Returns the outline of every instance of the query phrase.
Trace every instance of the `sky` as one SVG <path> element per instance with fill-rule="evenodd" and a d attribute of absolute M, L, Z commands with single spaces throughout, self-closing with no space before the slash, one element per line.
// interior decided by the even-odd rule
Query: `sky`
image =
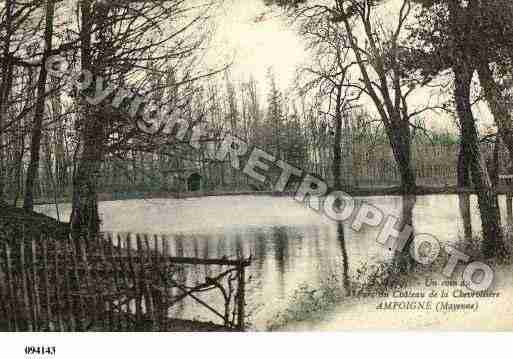
<path fill-rule="evenodd" d="M 296 34 L 283 17 L 276 13 L 273 13 L 269 7 L 265 6 L 262 0 L 225 0 L 218 16 L 219 20 L 214 41 L 215 56 L 223 55 L 223 59 L 233 59 L 234 63 L 230 70 L 233 78 L 246 80 L 252 75 L 263 88 L 268 83 L 267 76 L 268 67 L 272 67 L 277 76 L 278 85 L 283 88 L 288 88 L 293 82 L 296 67 L 306 58 L 306 53 L 300 38 Z"/>
<path fill-rule="evenodd" d="M 246 80 L 251 76 L 259 82 L 261 92 L 265 92 L 269 83 L 267 73 L 268 69 L 272 67 L 277 77 L 277 83 L 284 91 L 292 88 L 297 67 L 308 60 L 308 54 L 302 41 L 294 29 L 282 15 L 275 9 L 265 6 L 262 0 L 225 0 L 217 15 L 217 26 L 210 55 L 212 62 L 234 61 L 230 69 L 231 75 L 235 81 Z M 430 113 L 426 119 L 426 124 L 433 129 L 456 131 L 455 123 L 445 115 Z M 488 128 L 492 121 L 488 109 L 483 105 L 475 106 L 475 116 L 481 119 L 481 129 Z M 401 3 L 400 0 L 388 0 L 384 15 L 396 17 Z M 410 107 L 424 106 L 429 94 L 420 92 L 414 97 Z M 371 113 L 375 110 L 370 101 L 366 105 Z"/>

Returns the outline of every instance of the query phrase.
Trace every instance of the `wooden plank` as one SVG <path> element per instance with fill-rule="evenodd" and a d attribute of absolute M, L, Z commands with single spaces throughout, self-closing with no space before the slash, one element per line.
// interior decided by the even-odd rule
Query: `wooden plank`
<path fill-rule="evenodd" d="M 116 286 L 114 284 L 114 279 L 115 265 L 114 261 L 107 261 L 107 248 L 112 252 L 112 239 L 110 235 L 107 235 L 107 238 L 101 237 L 101 245 L 100 253 L 101 261 L 104 272 L 104 277 L 103 279 L 105 284 L 104 291 L 104 300 L 106 308 L 108 315 L 108 331 L 111 332 L 114 330 L 114 316 L 113 297 L 119 293 Z"/>
<path fill-rule="evenodd" d="M 112 320 L 110 311 L 107 311 L 107 301 L 105 297 L 105 291 L 102 283 L 104 280 L 103 276 L 105 276 L 105 281 L 110 280 L 110 276 L 106 272 L 103 249 L 103 240 L 100 234 L 96 235 L 93 235 L 93 239 L 90 241 L 95 243 L 96 251 L 89 251 L 93 270 L 93 277 L 95 293 L 95 297 L 98 304 L 98 323 L 100 326 L 101 330 L 105 330 L 111 326 L 111 322 Z"/>
<path fill-rule="evenodd" d="M 64 260 L 64 265 L 60 271 L 61 265 L 58 254 L 56 254 L 56 278 L 58 278 L 60 273 L 61 272 L 64 284 L 64 304 L 66 307 L 67 316 L 66 325 L 66 329 L 69 331 L 78 331 L 76 322 L 77 320 L 75 313 L 75 302 L 72 297 L 71 292 L 72 285 L 73 281 L 72 276 L 74 275 L 73 268 L 73 262 L 68 268 L 68 264 Z M 74 249 L 70 248 L 68 240 L 64 240 L 61 244 L 61 249 L 63 254 L 63 258 L 71 258 L 71 253 Z M 56 245 L 57 247 L 57 240 Z"/>
<path fill-rule="evenodd" d="M 76 242 L 80 255 L 79 260 L 80 264 L 83 268 L 83 279 L 85 283 L 85 290 L 80 293 L 85 298 L 85 302 L 87 306 L 87 310 L 84 310 L 84 319 L 89 319 L 91 321 L 88 326 L 83 328 L 87 331 L 91 325 L 97 322 L 100 317 L 100 314 L 98 308 L 98 301 L 96 281 L 94 275 L 94 268 L 92 269 L 90 265 L 88 255 L 89 251 L 88 248 L 95 247 L 91 239 L 88 234 L 88 235 L 76 237 Z"/>
<path fill-rule="evenodd" d="M 248 259 L 228 260 L 230 259 L 208 259 L 185 257 L 167 257 L 165 261 L 178 264 L 187 264 L 210 265 L 214 265 L 237 266 L 242 265 L 246 267 L 250 265 L 251 261 Z"/>
<path fill-rule="evenodd" d="M 94 236 L 97 248 L 97 256 L 91 260 L 95 262 L 97 289 L 99 303 L 101 316 L 100 321 L 102 330 L 112 331 L 112 312 L 110 309 L 110 304 L 109 295 L 110 291 L 109 284 L 111 283 L 112 275 L 105 260 L 105 244 L 103 236 L 101 234 Z"/>
<path fill-rule="evenodd" d="M 164 313 L 163 314 L 164 318 L 165 318 L 164 322 L 164 326 L 161 330 L 167 331 L 169 322 L 167 319 L 168 315 L 168 308 L 169 298 L 171 298 L 172 294 L 168 284 L 167 276 L 164 274 L 164 289 L 165 297 L 162 304 Z M 162 236 L 162 248 L 161 265 L 163 266 L 163 270 L 167 272 L 167 266 L 164 258 L 170 255 L 170 251 L 169 242 L 165 236 Z"/>
<path fill-rule="evenodd" d="M 60 291 L 61 282 L 59 276 L 59 255 L 62 251 L 62 246 L 58 245 L 61 243 L 55 239 L 53 240 L 54 250 L 54 271 L 55 305 L 57 310 L 56 313 L 57 324 L 57 328 L 61 333 L 64 329 L 64 327 L 62 318 L 62 314 L 64 310 L 64 306 L 61 297 L 61 289 Z M 66 276 L 63 277 L 63 282 L 66 287 Z"/>
<path fill-rule="evenodd" d="M 166 316 L 164 311 L 163 300 L 163 294 L 159 291 L 154 291 L 152 287 L 154 304 L 155 315 L 157 320 L 158 330 L 162 331 L 164 323 L 166 322 Z M 163 246 L 159 251 L 159 245 L 160 241 L 157 235 L 153 235 L 154 243 L 154 253 L 155 257 L 153 262 L 154 264 L 154 277 L 158 281 L 154 284 L 159 286 L 161 282 L 161 278 L 163 278 L 162 271 L 162 256 Z"/>
<path fill-rule="evenodd" d="M 32 268 L 32 279 L 33 277 L 32 286 L 34 300 L 33 307 L 35 318 L 33 325 L 36 332 L 40 329 L 38 323 L 40 316 L 40 309 L 39 286 L 39 280 L 37 270 L 37 252 L 36 239 L 32 237 L 31 244 L 31 254 L 32 260 L 31 259 Z"/>
<path fill-rule="evenodd" d="M 13 330 L 11 326 L 10 313 L 10 308 L 8 308 L 8 303 L 9 299 L 5 292 L 4 288 L 1 284 L 0 287 L 0 304 L 2 312 L 2 316 L 1 318 L 5 321 L 7 325 L 8 331 L 12 332 Z M 5 271 L 3 270 L 3 266 L 0 266 L 0 276 L 5 279 Z M 0 240 L 4 241 L 5 239 L 0 236 Z M 8 287 L 8 283 L 4 283 L 7 285 Z M 1 264 L 1 259 L 0 262 Z"/>
<path fill-rule="evenodd" d="M 241 264 L 238 268 L 238 293 L 237 298 L 238 304 L 237 302 L 238 310 L 238 319 L 237 326 L 239 331 L 244 331 L 245 325 L 245 266 Z"/>
<path fill-rule="evenodd" d="M 72 292 L 70 293 L 73 298 L 74 311 L 73 314 L 75 318 L 75 331 L 84 331 L 84 325 L 83 321 L 85 318 L 85 310 L 84 299 L 81 290 L 82 279 L 81 281 L 78 265 L 78 260 L 77 258 L 80 252 L 80 247 L 76 240 L 69 236 L 68 242 L 71 256 L 74 279 L 72 286 Z"/>
<path fill-rule="evenodd" d="M 109 280 L 108 283 L 111 283 L 108 290 L 110 294 L 116 294 L 120 298 L 119 294 L 120 294 L 118 274 L 118 270 L 116 267 L 116 261 L 114 257 L 114 250 L 113 239 L 109 233 L 107 239 L 110 245 L 108 246 L 107 255 L 109 261 L 111 266 L 112 281 Z M 119 325 L 121 322 L 119 318 L 121 317 L 121 310 L 119 310 L 118 320 L 114 324 L 113 311 L 113 301 L 114 296 L 112 296 L 109 302 L 109 310 L 110 314 L 109 321 L 109 331 L 113 331 L 114 329 L 121 330 Z"/>
<path fill-rule="evenodd" d="M 151 321 L 152 331 L 157 331 L 157 323 L 155 315 L 155 304 L 153 296 L 151 282 L 152 276 L 150 276 L 150 280 L 148 280 L 146 275 L 146 271 L 143 264 L 142 273 L 142 278 L 144 287 L 146 294 L 146 299 L 145 304 L 147 313 Z M 154 256 L 152 259 L 151 247 L 150 249 L 149 239 L 147 235 L 144 236 L 145 246 L 145 251 L 142 252 L 145 257 L 145 259 L 148 263 L 151 270 L 155 270 L 155 265 Z"/>
<path fill-rule="evenodd" d="M 142 297 L 141 299 L 142 292 L 140 286 L 140 282 L 138 274 L 135 269 L 134 262 L 132 254 L 131 242 L 130 240 L 131 238 L 130 233 L 127 237 L 127 254 L 131 278 L 134 286 L 135 294 L 135 304 L 136 330 L 139 328 L 137 327 L 142 320 Z"/>
<path fill-rule="evenodd" d="M 26 261 L 25 248 L 25 232 L 22 228 L 22 235 L 20 239 L 19 250 L 19 256 L 20 260 L 19 263 L 20 267 L 21 283 L 22 290 L 23 318 L 22 330 L 34 331 L 34 323 L 36 319 L 35 308 L 35 299 L 29 305 L 28 282 L 27 265 Z M 32 296 L 36 295 L 32 292 Z"/>
<path fill-rule="evenodd" d="M 157 235 L 155 235 L 153 236 L 154 246 L 153 250 L 154 258 L 153 262 L 156 268 L 157 270 L 160 264 L 162 255 L 162 251 L 160 250 L 159 249 L 159 240 Z"/>
<path fill-rule="evenodd" d="M 54 325 L 52 322 L 53 318 L 52 315 L 50 295 L 51 290 L 50 289 L 50 283 L 48 269 L 48 257 L 47 238 L 41 237 L 42 252 L 42 271 L 44 286 L 44 299 L 43 297 L 44 305 L 46 310 L 45 313 L 48 331 L 54 331 Z M 55 283 L 55 286 L 58 286 L 58 283 Z"/>
<path fill-rule="evenodd" d="M 124 289 L 128 291 L 129 287 L 129 283 L 126 276 L 126 270 L 122 254 L 122 240 L 119 234 L 117 234 L 117 246 L 116 248 L 119 267 L 120 280 L 121 284 L 120 284 Z M 128 331 L 128 317 L 130 313 L 129 302 L 126 306 L 126 311 L 124 311 L 124 318 L 120 314 L 118 326 L 119 330 L 123 330 L 123 318 L 126 324 L 125 326 Z M 120 311 L 124 310 L 120 305 Z"/>
<path fill-rule="evenodd" d="M 139 234 L 136 234 L 136 253 L 138 260 L 138 270 L 137 274 L 138 278 L 138 285 L 139 289 L 138 293 L 138 297 L 139 315 L 136 315 L 137 324 L 138 326 L 142 324 L 143 318 L 142 302 L 144 298 L 145 311 L 147 314 L 148 308 L 148 299 L 146 295 L 147 290 L 145 280 L 144 272 L 145 258 L 142 247 L 142 240 Z"/>
<path fill-rule="evenodd" d="M 16 333 L 20 329 L 19 325 L 18 310 L 18 304 L 17 293 L 15 283 L 13 276 L 12 266 L 11 259 L 11 249 L 9 245 L 6 240 L 4 243 L 4 252 L 5 270 L 7 285 L 8 295 L 10 299 L 9 302 L 9 306 L 11 310 L 12 320 L 12 327 Z"/>

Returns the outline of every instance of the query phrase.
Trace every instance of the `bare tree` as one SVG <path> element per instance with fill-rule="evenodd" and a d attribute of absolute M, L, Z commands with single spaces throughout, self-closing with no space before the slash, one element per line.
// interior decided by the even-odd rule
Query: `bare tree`
<path fill-rule="evenodd" d="M 302 82 L 301 91 L 306 92 L 314 91 L 316 95 L 326 100 L 326 111 L 322 111 L 324 115 L 331 117 L 333 121 L 334 136 L 333 141 L 333 159 L 332 170 L 334 182 L 334 188 L 339 190 L 344 188 L 342 176 L 342 161 L 343 120 L 350 115 L 351 111 L 362 92 L 351 87 L 351 70 L 357 63 L 351 60 L 349 41 L 343 29 L 337 24 L 322 16 L 314 16 L 306 16 L 301 25 L 301 34 L 307 39 L 309 48 L 313 51 L 313 57 L 312 64 L 303 68 L 298 75 L 298 82 Z M 345 132 L 346 142 L 350 140 L 350 134 Z M 344 185 L 348 186 L 347 178 Z"/>
<path fill-rule="evenodd" d="M 52 44 L 54 28 L 54 16 L 55 0 L 46 0 L 45 15 L 44 46 L 44 52 L 42 58 L 37 86 L 37 102 L 34 109 L 34 116 L 32 126 L 30 153 L 30 161 L 26 178 L 24 205 L 24 209 L 29 210 L 33 209 L 34 196 L 33 192 L 35 182 L 39 167 L 40 152 L 43 120 L 44 116 L 48 73 L 47 74 L 46 64 L 52 52 Z"/>
<path fill-rule="evenodd" d="M 412 95 L 431 81 L 432 77 L 419 77 L 407 72 L 404 63 L 407 53 L 401 44 L 406 36 L 406 27 L 412 14 L 412 1 L 404 0 L 393 24 L 385 24 L 379 15 L 379 6 L 383 1 L 363 0 L 332 0 L 328 4 L 324 2 L 286 1 L 268 1 L 293 9 L 294 16 L 323 16 L 331 22 L 340 23 L 345 31 L 353 60 L 356 64 L 361 77 L 352 86 L 367 96 L 373 104 L 384 126 L 401 176 L 401 185 L 403 193 L 416 193 L 416 177 L 411 155 L 411 121 L 417 116 L 434 108 L 430 105 L 413 108 L 409 100 Z"/>
<path fill-rule="evenodd" d="M 93 93 L 95 87 L 110 86 L 115 89 L 115 85 L 133 88 L 142 97 L 151 98 L 151 94 L 161 88 L 149 88 L 148 81 L 155 72 L 166 73 L 170 67 L 174 67 L 176 76 L 182 76 L 172 84 L 174 88 L 185 87 L 187 92 L 187 86 L 201 76 L 195 76 L 195 63 L 202 44 L 206 39 L 202 32 L 193 37 L 193 31 L 197 30 L 205 20 L 211 5 L 207 4 L 198 7 L 188 6 L 185 2 L 176 0 L 159 2 L 147 1 L 121 2 L 94 2 L 90 0 L 80 1 L 80 49 L 81 71 L 92 73 Z M 138 148 L 147 150 L 162 145 L 162 141 L 156 142 L 155 137 L 163 140 L 166 136 L 150 136 L 140 133 L 129 116 L 129 106 L 121 103 L 115 110 L 106 101 L 92 107 L 84 96 L 95 96 L 90 92 L 79 95 L 80 111 L 78 126 L 81 139 L 79 160 L 74 178 L 73 207 L 70 221 L 73 229 L 78 230 L 85 228 L 94 233 L 98 231 L 99 227 L 97 196 L 101 166 L 107 152 L 114 150 L 121 154 L 122 150 Z M 112 134 L 117 140 L 114 148 L 108 146 L 108 141 Z M 111 100 L 120 93 L 111 90 L 107 97 Z M 169 107 L 169 103 L 163 103 L 159 105 Z M 179 102 L 174 98 L 171 103 Z M 145 106 L 139 108 L 144 111 Z"/>
<path fill-rule="evenodd" d="M 438 0 L 438 1 L 420 1 L 425 7 L 425 11 L 421 16 L 422 22 L 417 34 L 417 38 L 424 47 L 418 50 L 414 57 L 417 61 L 417 66 L 422 68 L 426 72 L 437 73 L 450 67 L 454 75 L 454 91 L 453 96 L 460 125 L 461 139 L 460 172 L 466 171 L 468 165 L 475 190 L 477 195 L 483 230 L 483 253 L 487 256 L 503 255 L 505 251 L 498 200 L 496 192 L 482 153 L 479 146 L 480 141 L 475 119 L 472 108 L 473 104 L 471 98 L 471 87 L 475 72 L 481 72 L 480 77 L 493 113 L 498 124 L 500 132 L 504 142 L 508 143 L 508 124 L 502 110 L 493 104 L 501 99 L 491 97 L 500 95 L 493 88 L 486 69 L 490 60 L 489 56 L 474 56 L 484 54 L 479 40 L 483 35 L 481 1 Z M 435 27 L 444 30 L 434 31 Z M 434 51 L 425 51 L 429 47 Z M 459 177 L 464 179 L 464 173 Z"/>

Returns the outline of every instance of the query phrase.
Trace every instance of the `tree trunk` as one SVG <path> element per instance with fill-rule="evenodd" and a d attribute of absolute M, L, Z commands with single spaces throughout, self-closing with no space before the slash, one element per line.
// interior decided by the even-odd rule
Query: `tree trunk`
<path fill-rule="evenodd" d="M 411 147 L 411 139 L 410 126 L 408 122 L 400 119 L 398 120 L 394 120 L 388 132 L 390 142 L 393 152 L 395 160 L 398 166 L 401 180 L 401 188 L 404 195 L 416 194 L 416 174 L 412 164 Z"/>
<path fill-rule="evenodd" d="M 458 156 L 457 179 L 457 186 L 459 190 L 467 190 L 471 188 L 470 173 L 470 159 L 466 155 L 464 148 L 467 146 L 464 138 L 462 137 Z M 466 241 L 470 241 L 472 238 L 472 225 L 471 220 L 470 197 L 470 193 L 459 193 L 459 204 L 460 214 L 462 218 L 464 230 L 464 237 Z"/>
<path fill-rule="evenodd" d="M 349 266 L 349 262 L 344 232 L 344 224 L 340 220 L 337 224 L 337 236 L 341 249 L 342 258 L 343 262 L 343 274 L 342 272 L 343 280 L 343 285 L 346 292 L 349 293 L 351 288 L 350 289 Z"/>
<path fill-rule="evenodd" d="M 83 149 L 78 167 L 74 177 L 73 188 L 72 211 L 70 221 L 73 233 L 76 234 L 86 231 L 91 234 L 95 234 L 99 232 L 100 219 L 99 219 L 97 194 L 98 190 L 98 181 L 100 174 L 101 163 L 103 158 L 103 127 L 99 120 L 92 119 L 97 116 L 93 112 L 89 118 L 90 121 L 84 130 L 83 137 Z"/>
<path fill-rule="evenodd" d="M 490 158 L 489 174 L 492 184 L 492 185 L 495 189 L 498 186 L 499 182 L 499 177 L 500 167 L 499 158 L 501 140 L 499 135 L 497 137 L 493 147 L 493 154 L 491 160 Z"/>
<path fill-rule="evenodd" d="M 415 265 L 415 261 L 411 254 L 410 248 L 414 241 L 415 235 L 414 230 L 412 230 L 411 235 L 406 240 L 406 242 L 401 252 L 397 253 L 396 257 L 394 258 L 395 262 L 397 268 L 400 273 L 409 273 L 413 269 Z M 402 211 L 401 215 L 400 226 L 401 230 L 408 226 L 414 229 L 413 216 L 413 210 L 415 206 L 416 202 L 416 194 L 410 194 L 408 195 L 402 195 Z"/>
<path fill-rule="evenodd" d="M 479 79 L 491 111 L 498 129 L 499 134 L 509 153 L 510 162 L 513 163 L 513 125 L 511 115 L 510 106 L 508 106 L 507 102 L 494 78 L 487 61 L 482 63 L 481 63 L 478 69 Z"/>
<path fill-rule="evenodd" d="M 470 97 L 470 88 L 473 72 L 468 64 L 460 62 L 464 61 L 460 58 L 453 68 L 455 76 L 455 85 L 454 94 L 457 112 L 460 120 L 461 130 L 461 135 L 465 142 L 464 150 L 465 156 L 471 160 L 470 167 L 473 182 L 478 199 L 479 209 L 482 223 L 483 237 L 483 254 L 487 257 L 492 257 L 504 254 L 504 250 L 503 235 L 501 225 L 501 220 L 498 205 L 497 195 L 491 181 L 483 158 L 479 146 L 478 133 L 475 124 L 475 120 L 472 113 Z"/>
<path fill-rule="evenodd" d="M 12 32 L 13 13 L 14 1 L 12 0 L 5 0 L 5 21 L 4 25 L 5 29 L 5 37 L 3 41 L 4 44 L 3 49 L 3 54 L 4 60 L 1 67 L 2 75 L 2 79 L 0 89 L 0 205 L 4 199 L 6 176 L 5 170 L 6 168 L 6 163 L 4 144 L 4 119 L 7 113 L 7 105 L 12 85 L 12 78 L 13 66 L 10 57 L 10 52 Z"/>
<path fill-rule="evenodd" d="M 27 210 L 33 210 L 34 184 L 36 180 L 39 169 L 41 140 L 42 132 L 42 125 L 45 109 L 47 70 L 45 65 L 52 49 L 53 26 L 54 12 L 54 0 L 47 0 L 46 5 L 45 45 L 45 49 L 40 70 L 37 88 L 37 102 L 35 108 L 35 112 L 32 127 L 32 134 L 30 150 L 30 161 L 27 172 L 24 203 L 23 207 Z"/>
<path fill-rule="evenodd" d="M 342 119 L 341 106 L 342 88 L 338 86 L 337 91 L 337 99 L 335 121 L 335 135 L 333 145 L 333 170 L 334 186 L 335 190 L 342 190 L 341 167 L 341 155 L 342 147 L 341 149 L 342 135 Z"/>
<path fill-rule="evenodd" d="M 71 229 L 74 236 L 84 232 L 94 235 L 99 232 L 99 222 L 97 191 L 101 162 L 103 158 L 104 134 L 104 127 L 98 111 L 91 108 L 86 99 L 82 97 L 80 107 L 79 130 L 81 134 L 82 148 L 78 165 L 73 180 L 72 212 L 70 218 Z M 85 0 L 80 3 L 82 26 L 80 35 L 81 43 L 81 63 L 82 71 L 90 71 L 93 75 L 93 84 L 97 77 L 97 69 L 93 69 L 93 62 L 91 46 L 91 39 L 93 27 L 92 0 Z"/>

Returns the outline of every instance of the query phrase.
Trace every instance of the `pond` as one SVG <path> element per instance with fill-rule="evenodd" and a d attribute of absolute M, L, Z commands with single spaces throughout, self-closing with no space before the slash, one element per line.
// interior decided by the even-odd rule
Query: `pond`
<path fill-rule="evenodd" d="M 337 234 L 337 226 L 334 222 L 288 197 L 246 196 L 226 196 L 183 199 L 156 199 L 101 202 L 100 207 L 102 230 L 121 233 L 145 233 L 159 236 L 163 235 L 168 239 L 172 254 L 178 256 L 209 258 L 252 256 L 253 260 L 247 274 L 250 278 L 247 289 L 247 311 L 251 314 L 250 321 L 255 329 L 265 329 L 276 314 L 290 306 L 294 294 L 299 288 L 306 287 L 315 290 L 334 278 L 341 278 L 344 263 L 342 247 Z M 463 224 L 460 215 L 457 195 L 418 196 L 413 212 L 413 219 L 416 232 L 432 234 L 444 243 L 454 243 L 463 237 Z M 391 252 L 376 242 L 377 230 L 365 228 L 358 232 L 352 231 L 346 223 L 344 230 L 345 244 L 348 261 L 349 275 L 353 276 L 362 265 L 376 263 L 390 258 Z M 400 215 L 402 206 L 401 197 L 367 197 L 361 199 L 373 204 L 388 214 Z M 179 317 L 212 320 L 208 312 L 199 308 L 191 301 L 184 301 L 170 313 Z M 471 202 L 473 228 L 480 228 L 476 198 L 472 195 Z M 57 216 L 53 205 L 37 207 L 38 211 L 53 216 Z M 70 205 L 61 205 L 59 210 L 61 217 L 68 218 L 70 211 Z M 193 278 L 203 274 L 192 268 L 187 274 Z M 505 209 L 505 198 L 501 198 L 501 208 Z"/>

